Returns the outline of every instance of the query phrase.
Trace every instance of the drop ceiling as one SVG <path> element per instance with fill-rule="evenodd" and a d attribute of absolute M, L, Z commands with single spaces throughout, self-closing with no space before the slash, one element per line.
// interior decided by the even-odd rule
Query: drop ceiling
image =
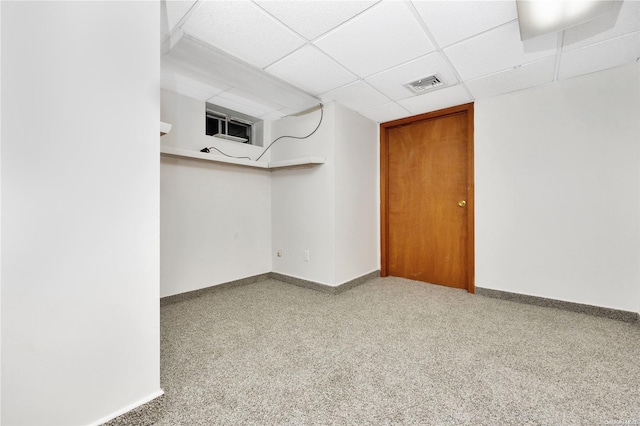
<path fill-rule="evenodd" d="M 554 82 L 635 62 L 640 58 L 640 1 L 627 0 L 617 5 L 611 13 L 588 23 L 521 42 L 515 1 L 335 1 L 163 1 L 161 35 L 163 41 L 162 86 L 182 94 L 266 119 L 276 119 L 296 112 L 305 103 L 336 101 L 377 122 L 383 122 Z M 218 66 L 198 67 L 187 57 L 177 53 L 185 40 L 193 41 L 229 56 L 249 70 L 251 75 L 265 75 L 267 84 L 300 92 L 304 99 L 302 103 L 281 99 L 255 85 L 230 82 Z M 447 83 L 436 90 L 417 95 L 403 86 L 407 83 L 434 74 L 441 76 Z"/>

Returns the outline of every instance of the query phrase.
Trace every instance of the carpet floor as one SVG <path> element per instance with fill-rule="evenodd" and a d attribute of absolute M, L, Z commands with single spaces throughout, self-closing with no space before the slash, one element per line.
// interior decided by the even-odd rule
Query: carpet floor
<path fill-rule="evenodd" d="M 464 291 L 397 278 L 378 278 L 339 295 L 326 294 L 270 280 L 210 293 L 198 298 L 161 307 L 161 385 L 166 395 L 165 413 L 155 425 L 575 425 L 640 424 L 640 329 L 639 325 L 576 313 L 472 295 Z"/>

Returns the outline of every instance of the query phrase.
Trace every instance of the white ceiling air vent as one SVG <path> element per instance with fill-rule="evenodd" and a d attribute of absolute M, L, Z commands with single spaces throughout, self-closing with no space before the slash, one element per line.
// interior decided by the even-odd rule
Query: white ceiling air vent
<path fill-rule="evenodd" d="M 404 84 L 404 86 L 416 94 L 421 94 L 426 92 L 440 87 L 445 85 L 446 81 L 438 74 L 434 74 L 429 76 L 421 78 L 415 81 Z"/>

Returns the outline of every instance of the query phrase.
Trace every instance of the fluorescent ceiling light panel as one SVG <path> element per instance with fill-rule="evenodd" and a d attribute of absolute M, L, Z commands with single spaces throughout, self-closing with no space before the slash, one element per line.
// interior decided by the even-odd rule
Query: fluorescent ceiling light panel
<path fill-rule="evenodd" d="M 560 31 L 597 18 L 612 11 L 619 1 L 607 0 L 517 0 L 517 6 L 521 38 L 523 40 L 530 39 L 545 34 Z"/>

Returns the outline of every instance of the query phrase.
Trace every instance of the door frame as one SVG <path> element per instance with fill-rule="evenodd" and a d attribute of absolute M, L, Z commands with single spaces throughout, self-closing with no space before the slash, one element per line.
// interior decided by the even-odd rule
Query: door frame
<path fill-rule="evenodd" d="M 468 193 L 466 207 L 468 212 L 467 217 L 467 242 L 468 246 L 467 261 L 467 289 L 469 293 L 475 293 L 475 268 L 474 205 L 474 103 L 469 103 L 461 105 L 380 124 L 380 188 L 381 262 L 381 277 L 389 276 L 388 265 L 388 243 L 389 239 L 388 218 L 388 190 L 388 154 L 388 131 L 392 128 L 404 125 L 413 124 L 418 122 L 463 113 L 467 114 L 467 189 Z"/>

